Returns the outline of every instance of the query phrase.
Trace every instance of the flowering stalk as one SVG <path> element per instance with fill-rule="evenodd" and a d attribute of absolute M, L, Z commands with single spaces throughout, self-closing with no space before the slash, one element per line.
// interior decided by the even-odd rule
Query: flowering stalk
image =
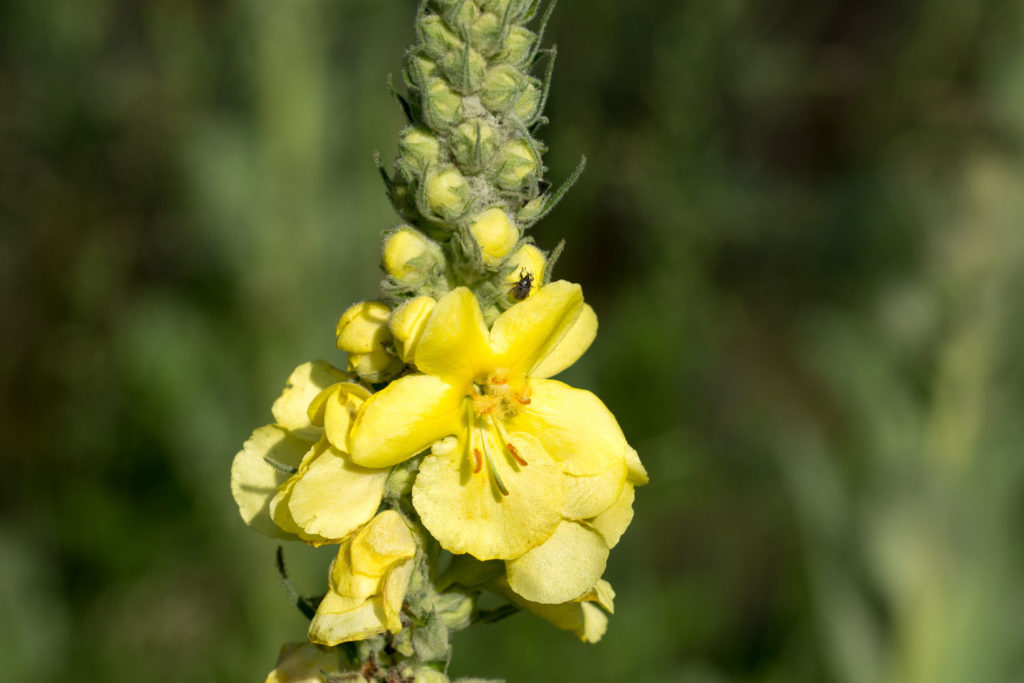
<path fill-rule="evenodd" d="M 543 253 L 524 233 L 561 198 L 543 179 L 543 144 L 532 136 L 542 117 L 555 52 L 538 47 L 553 2 L 541 17 L 537 0 L 431 0 L 422 4 L 416 18 L 418 41 L 404 59 L 408 97 L 398 96 L 408 117 L 392 172 L 380 169 L 394 207 L 405 223 L 387 232 L 383 239 L 381 300 L 354 304 L 338 320 L 337 347 L 349 354 L 346 371 L 319 360 L 298 366 L 272 408 L 275 423 L 256 429 L 232 464 L 232 490 L 245 522 L 272 537 L 338 547 L 322 598 L 303 598 L 279 568 L 293 601 L 311 620 L 306 643 L 286 645 L 268 681 L 447 681 L 450 633 L 526 609 L 590 643 L 603 637 L 615 592 L 602 577 L 609 552 L 631 521 L 634 487 L 647 482 L 646 472 L 608 409 L 592 394 L 549 379 L 579 358 L 596 336 L 597 319 L 578 285 L 550 279 L 555 254 Z"/>

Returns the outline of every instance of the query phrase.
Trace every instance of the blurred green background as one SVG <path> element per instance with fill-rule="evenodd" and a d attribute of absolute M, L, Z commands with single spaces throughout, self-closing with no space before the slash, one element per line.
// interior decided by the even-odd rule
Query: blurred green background
<path fill-rule="evenodd" d="M 774 0 L 593 0 L 561 3 L 548 33 L 560 53 L 544 131 L 551 177 L 557 183 L 587 153 L 589 165 L 577 189 L 532 233 L 543 248 L 568 239 L 558 274 L 581 284 L 603 323 L 596 345 L 566 377 L 604 398 L 646 463 L 653 483 L 639 491 L 635 521 L 608 564 L 619 606 L 604 642 L 589 647 L 525 614 L 456 636 L 454 672 L 529 681 L 999 682 L 1024 680 L 1024 363 L 1024 6 L 1015 0 Z M 374 149 L 392 159 L 403 118 L 384 85 L 412 38 L 413 0 L 17 0 L 0 4 L 0 453 L 3 468 L 0 531 L 0 678 L 12 681 L 260 681 L 284 642 L 303 638 L 305 620 L 288 606 L 273 569 L 274 543 L 241 525 L 227 486 L 230 460 L 252 428 L 270 421 L 269 407 L 294 365 L 313 357 L 344 363 L 331 334 L 339 312 L 376 292 L 378 234 L 396 222 L 372 163 Z M 298 581 L 316 591 L 327 557 L 289 546 Z"/>

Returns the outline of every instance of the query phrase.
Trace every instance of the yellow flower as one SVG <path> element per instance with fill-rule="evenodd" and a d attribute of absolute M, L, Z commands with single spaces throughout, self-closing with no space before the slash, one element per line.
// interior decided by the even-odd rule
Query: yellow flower
<path fill-rule="evenodd" d="M 401 368 L 402 363 L 385 348 L 392 340 L 387 324 L 391 311 L 387 305 L 374 301 L 356 303 L 345 311 L 339 319 L 336 330 L 338 348 L 349 353 L 349 370 L 372 382 L 380 382 Z"/>
<path fill-rule="evenodd" d="M 420 465 L 413 491 L 413 503 L 425 526 L 444 548 L 454 553 L 468 553 L 481 560 L 506 559 L 511 588 L 527 600 L 552 604 L 574 599 L 591 588 L 603 573 L 608 552 L 629 519 L 617 508 L 631 506 L 630 449 L 613 415 L 595 395 L 547 378 L 572 364 L 592 342 L 598 324 L 578 285 L 559 280 L 500 315 L 488 331 L 475 296 L 465 287 L 453 290 L 438 301 L 417 344 L 413 360 L 421 373 L 402 377 L 368 399 L 358 411 L 349 440 L 353 461 L 368 468 L 393 466 L 435 444 Z"/>
<path fill-rule="evenodd" d="M 337 556 L 331 565 L 328 582 L 329 590 L 321 602 L 310 624 L 308 637 L 311 642 L 332 646 L 344 642 L 364 639 L 385 631 L 396 633 L 402 629 L 400 611 L 413 569 L 417 547 L 415 539 L 401 516 L 392 509 L 380 513 L 351 537 L 340 544 Z"/>
<path fill-rule="evenodd" d="M 321 673 L 341 673 L 339 666 L 337 650 L 329 649 L 309 643 L 288 643 L 282 647 L 276 667 L 266 678 L 265 683 L 322 683 L 324 679 Z"/>
<path fill-rule="evenodd" d="M 298 538 L 315 545 L 342 540 L 371 519 L 380 506 L 389 470 L 365 468 L 355 464 L 348 455 L 346 444 L 352 417 L 369 393 L 361 386 L 348 382 L 352 377 L 322 361 L 301 364 L 291 375 L 281 396 L 274 404 L 272 410 L 276 423 L 256 429 L 235 458 L 232 467 L 232 491 L 242 516 L 247 524 L 268 535 L 281 538 Z M 286 468 L 298 469 L 289 476 Z"/>

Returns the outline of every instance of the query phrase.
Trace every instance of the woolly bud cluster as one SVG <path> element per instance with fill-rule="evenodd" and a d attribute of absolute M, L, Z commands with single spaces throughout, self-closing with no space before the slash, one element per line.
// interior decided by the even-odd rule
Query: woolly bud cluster
<path fill-rule="evenodd" d="M 523 266 L 511 257 L 531 241 L 523 234 L 557 199 L 544 182 L 543 144 L 533 137 L 532 129 L 543 121 L 542 110 L 550 80 L 550 67 L 542 80 L 533 73 L 539 64 L 553 65 L 554 51 L 539 48 L 547 15 L 539 19 L 536 30 L 527 27 L 536 18 L 538 3 L 532 0 L 430 0 L 423 5 L 416 22 L 418 42 L 407 53 L 403 69 L 409 98 L 400 98 L 410 121 L 400 137 L 398 157 L 391 172 L 383 171 L 391 199 L 400 216 L 409 224 L 387 234 L 381 260 L 388 276 L 382 284 L 382 294 L 393 303 L 424 294 L 435 298 L 459 284 L 471 287 L 486 311 L 501 312 L 518 300 L 509 295 L 509 286 Z M 540 283 L 545 273 L 531 271 L 528 276 Z"/>

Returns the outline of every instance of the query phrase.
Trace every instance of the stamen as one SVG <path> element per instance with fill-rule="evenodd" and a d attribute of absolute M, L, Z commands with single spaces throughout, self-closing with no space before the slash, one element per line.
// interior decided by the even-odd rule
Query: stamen
<path fill-rule="evenodd" d="M 482 436 L 481 440 L 484 447 L 484 451 L 489 468 L 494 481 L 502 495 L 508 496 L 509 492 L 503 483 L 492 460 L 487 444 L 486 435 L 480 435 Z"/>
<path fill-rule="evenodd" d="M 523 397 L 516 393 L 513 395 L 516 401 L 523 405 L 527 405 L 531 403 L 531 399 L 527 397 Z"/>
<path fill-rule="evenodd" d="M 515 446 L 511 443 L 506 443 L 506 447 L 512 456 L 519 465 L 524 467 L 528 465 L 528 463 L 518 452 Z"/>
<path fill-rule="evenodd" d="M 482 469 L 483 463 L 483 457 L 480 449 L 472 449 L 475 457 L 475 467 L 473 473 L 475 474 L 479 473 Z"/>

